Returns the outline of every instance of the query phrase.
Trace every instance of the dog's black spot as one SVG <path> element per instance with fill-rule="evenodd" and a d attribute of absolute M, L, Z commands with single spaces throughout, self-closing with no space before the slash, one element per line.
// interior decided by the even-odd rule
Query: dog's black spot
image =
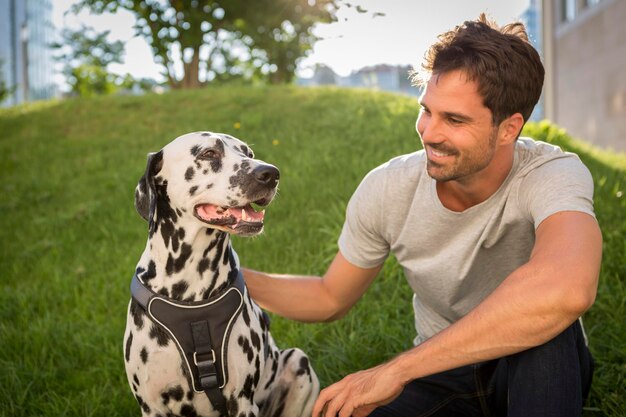
<path fill-rule="evenodd" d="M 233 167 L 233 171 L 235 171 L 235 172 L 239 170 L 239 164 L 235 163 Z"/>
<path fill-rule="evenodd" d="M 218 264 L 224 250 L 224 243 L 227 237 L 226 233 L 223 233 L 218 236 L 217 241 L 217 248 L 213 260 L 211 264 L 211 269 L 212 271 L 216 271 L 218 266 Z"/>
<path fill-rule="evenodd" d="M 254 357 L 254 352 L 250 345 L 250 341 L 242 336 L 241 335 L 238 339 L 238 343 L 241 347 L 243 352 L 247 355 L 248 362 L 251 363 Z"/>
<path fill-rule="evenodd" d="M 193 196 L 199 187 L 198 186 L 194 186 L 189 189 L 189 195 L 192 196 Z"/>
<path fill-rule="evenodd" d="M 188 401 L 192 401 L 194 397 L 194 392 L 192 391 L 188 391 L 187 394 L 187 399 Z"/>
<path fill-rule="evenodd" d="M 213 186 L 213 184 L 211 183 L 206 185 L 206 189 L 211 189 Z"/>
<path fill-rule="evenodd" d="M 158 294 L 159 294 L 165 297 L 169 297 L 169 292 L 167 288 L 163 287 L 158 290 Z"/>
<path fill-rule="evenodd" d="M 207 175 L 208 173 L 208 169 L 204 169 L 206 170 L 203 170 L 203 175 Z"/>
<path fill-rule="evenodd" d="M 143 347 L 140 353 L 140 356 L 143 363 L 146 364 L 148 359 L 148 353 L 146 347 Z"/>
<path fill-rule="evenodd" d="M 170 395 L 174 400 L 179 402 L 183 400 L 184 395 L 184 391 L 181 385 L 175 386 L 177 387 L 172 388 L 168 391 Z"/>
<path fill-rule="evenodd" d="M 252 329 L 251 330 L 251 335 L 250 333 L 251 338 L 251 342 L 254 347 L 255 347 L 257 351 L 259 351 L 261 347 L 260 342 L 260 338 L 258 334 Z"/>
<path fill-rule="evenodd" d="M 208 132 L 204 132 L 200 135 L 206 137 L 211 135 L 212 134 Z"/>
<path fill-rule="evenodd" d="M 249 148 L 245 145 L 241 145 L 241 147 L 240 148 L 243 154 L 248 157 L 253 157 L 251 149 Z"/>
<path fill-rule="evenodd" d="M 283 365 L 285 365 L 288 361 L 290 357 L 294 354 L 295 350 L 296 349 L 290 349 L 287 354 L 283 357 Z"/>
<path fill-rule="evenodd" d="M 186 181 L 190 181 L 193 179 L 195 172 L 194 168 L 191 166 L 189 167 L 188 167 L 185 173 L 185 179 Z"/>
<path fill-rule="evenodd" d="M 269 388 L 274 382 L 276 377 L 278 366 L 278 361 L 276 357 L 272 362 L 272 366 L 270 379 L 268 381 L 265 386 L 265 389 L 269 389 Z"/>
<path fill-rule="evenodd" d="M 156 220 L 150 228 L 150 237 L 152 237 L 157 231 L 160 226 L 162 229 L 162 235 L 166 245 L 168 246 L 171 235 L 175 230 L 175 225 L 178 219 L 176 212 L 170 205 L 170 199 L 167 190 L 167 181 L 160 178 L 157 178 L 156 191 L 157 196 L 156 201 Z"/>
<path fill-rule="evenodd" d="M 166 273 L 169 277 L 174 273 L 180 272 L 184 267 L 186 263 L 192 252 L 190 244 L 184 243 L 181 245 L 180 256 L 176 258 L 172 257 L 172 253 L 169 253 L 166 265 Z"/>
<path fill-rule="evenodd" d="M 139 380 L 136 374 L 133 374 L 133 380 L 136 385 L 139 386 L 141 385 Z"/>
<path fill-rule="evenodd" d="M 260 377 L 260 360 L 258 355 L 255 362 L 254 387 L 255 385 L 255 388 L 258 384 Z"/>
<path fill-rule="evenodd" d="M 181 301 L 187 302 L 191 302 L 195 301 L 195 293 L 191 293 L 188 297 L 185 298 Z"/>
<path fill-rule="evenodd" d="M 205 258 L 202 258 L 198 264 L 198 271 L 202 277 L 205 271 L 209 268 L 210 264 L 210 263 L 209 259 Z"/>
<path fill-rule="evenodd" d="M 250 327 L 250 318 L 247 307 L 242 310 L 242 316 L 247 327 Z"/>
<path fill-rule="evenodd" d="M 177 213 L 178 217 L 182 217 L 184 211 L 180 210 L 182 209 L 176 208 L 176 215 Z"/>
<path fill-rule="evenodd" d="M 177 283 L 175 283 L 172 287 L 171 298 L 175 299 L 176 300 L 181 300 L 184 294 L 188 289 L 189 285 L 186 281 L 182 280 Z"/>
<path fill-rule="evenodd" d="M 234 416 L 238 415 L 239 409 L 239 407 L 237 399 L 231 394 L 228 399 L 227 402 L 227 409 L 230 415 Z"/>
<path fill-rule="evenodd" d="M 180 414 L 181 416 L 186 417 L 197 417 L 198 415 L 194 407 L 190 404 L 185 404 L 181 407 Z"/>
<path fill-rule="evenodd" d="M 217 173 L 221 171 L 222 165 L 222 158 L 216 158 L 211 161 L 211 168 L 214 173 Z M 223 157 L 225 153 L 225 148 L 223 140 L 217 139 L 214 148 L 218 151 L 219 155 Z"/>
<path fill-rule="evenodd" d="M 300 358 L 299 367 L 299 368 L 296 374 L 298 376 L 305 374 L 310 374 L 310 372 L 309 361 L 307 357 L 304 356 Z"/>
<path fill-rule="evenodd" d="M 239 398 L 244 397 L 251 400 L 253 395 L 253 391 L 254 387 L 253 382 L 253 376 L 251 375 L 247 375 L 244 383 L 239 394 Z"/>
<path fill-rule="evenodd" d="M 169 343 L 169 336 L 167 333 L 157 326 L 153 324 L 150 331 L 149 336 L 152 339 L 156 339 L 158 345 L 163 347 L 168 345 Z"/>
<path fill-rule="evenodd" d="M 202 148 L 198 145 L 194 145 L 191 149 L 190 151 L 192 156 L 197 157 L 201 149 Z"/>
<path fill-rule="evenodd" d="M 130 358 L 130 352 L 132 344 L 133 338 L 133 334 L 134 333 L 130 332 L 128 337 L 126 340 L 125 352 L 125 356 L 126 362 L 129 362 Z"/>
<path fill-rule="evenodd" d="M 144 271 L 140 276 L 138 272 L 137 273 L 138 276 L 144 284 L 146 284 L 152 279 L 156 277 L 156 265 L 154 261 L 150 260 L 148 264 L 148 269 Z"/>
<path fill-rule="evenodd" d="M 146 414 L 150 413 L 150 408 L 147 403 L 144 402 L 141 396 L 137 395 L 135 395 L 136 399 L 138 403 L 142 409 Z"/>
<path fill-rule="evenodd" d="M 249 181 L 249 174 L 251 171 L 251 166 L 249 161 L 243 161 L 241 164 L 240 169 L 237 170 L 234 175 L 229 178 L 229 182 L 232 187 L 242 186 L 244 184 Z"/>
<path fill-rule="evenodd" d="M 229 250 L 225 250 L 223 254 L 223 258 L 222 263 L 223 265 L 227 265 L 231 256 L 231 251 Z"/>
<path fill-rule="evenodd" d="M 133 299 L 131 299 L 130 312 L 133 318 L 133 321 L 137 329 L 142 329 L 144 324 L 144 317 L 146 313 L 145 312 L 141 306 Z"/>

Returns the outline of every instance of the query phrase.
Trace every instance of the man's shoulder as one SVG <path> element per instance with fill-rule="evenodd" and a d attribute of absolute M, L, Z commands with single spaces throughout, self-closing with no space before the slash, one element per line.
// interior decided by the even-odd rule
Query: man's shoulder
<path fill-rule="evenodd" d="M 380 165 L 372 170 L 370 174 L 381 176 L 391 176 L 389 177 L 401 176 L 405 177 L 410 176 L 414 177 L 420 174 L 424 166 L 425 168 L 426 159 L 424 150 L 414 152 L 397 156 Z"/>
<path fill-rule="evenodd" d="M 386 200 L 390 198 L 394 198 L 406 195 L 409 189 L 415 190 L 419 181 L 427 176 L 425 167 L 426 165 L 426 159 L 423 151 L 417 151 L 412 153 L 397 156 L 371 170 L 363 179 L 359 187 L 359 192 L 368 194 L 370 198 L 378 197 Z"/>
<path fill-rule="evenodd" d="M 564 151 L 558 146 L 545 142 L 524 137 L 520 137 L 516 144 L 516 157 L 518 161 L 517 173 L 518 177 L 525 177 L 529 176 L 533 177 L 540 176 L 551 171 L 559 171 L 564 170 L 576 172 L 583 172 L 588 170 L 579 158 L 575 153 Z"/>

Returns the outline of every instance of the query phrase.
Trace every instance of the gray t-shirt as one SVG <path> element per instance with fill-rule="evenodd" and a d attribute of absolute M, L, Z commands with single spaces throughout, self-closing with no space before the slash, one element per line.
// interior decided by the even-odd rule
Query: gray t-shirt
<path fill-rule="evenodd" d="M 578 211 L 593 215 L 593 183 L 590 173 L 577 156 L 552 145 L 527 138 L 519 138 L 516 144 L 513 167 L 501 187 L 487 200 L 462 212 L 447 210 L 438 199 L 435 181 L 427 174 L 425 152 L 421 151 L 397 157 L 371 171 L 362 181 L 348 204 L 344 226 L 338 242 L 340 251 L 350 263 L 363 268 L 369 268 L 381 265 L 391 251 L 403 268 L 412 291 L 417 344 L 433 336 L 468 313 L 499 285 L 510 273 L 528 261 L 534 244 L 536 229 L 545 218 L 559 211 Z"/>

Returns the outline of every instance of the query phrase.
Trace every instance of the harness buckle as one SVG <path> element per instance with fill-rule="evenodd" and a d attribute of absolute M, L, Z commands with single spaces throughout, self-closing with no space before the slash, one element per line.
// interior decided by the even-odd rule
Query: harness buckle
<path fill-rule="evenodd" d="M 206 365 L 206 362 L 211 362 L 214 364 L 216 361 L 216 357 L 215 353 L 213 349 L 210 350 L 211 355 L 211 359 L 206 359 L 202 360 L 202 357 L 199 364 L 197 356 L 199 352 L 194 352 L 193 354 L 193 358 L 194 364 L 198 367 L 203 366 L 201 365 Z M 202 356 L 205 353 L 201 353 Z"/>

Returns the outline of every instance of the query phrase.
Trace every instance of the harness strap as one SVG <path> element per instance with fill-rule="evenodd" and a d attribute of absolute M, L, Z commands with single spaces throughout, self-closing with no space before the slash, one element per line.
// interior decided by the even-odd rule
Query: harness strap
<path fill-rule="evenodd" d="M 219 388 L 217 373 L 215 353 L 211 339 L 208 322 L 205 320 L 196 322 L 190 323 L 194 347 L 194 363 L 197 367 L 201 386 L 212 404 L 222 415 L 227 416 L 228 414 L 225 398 Z"/>

